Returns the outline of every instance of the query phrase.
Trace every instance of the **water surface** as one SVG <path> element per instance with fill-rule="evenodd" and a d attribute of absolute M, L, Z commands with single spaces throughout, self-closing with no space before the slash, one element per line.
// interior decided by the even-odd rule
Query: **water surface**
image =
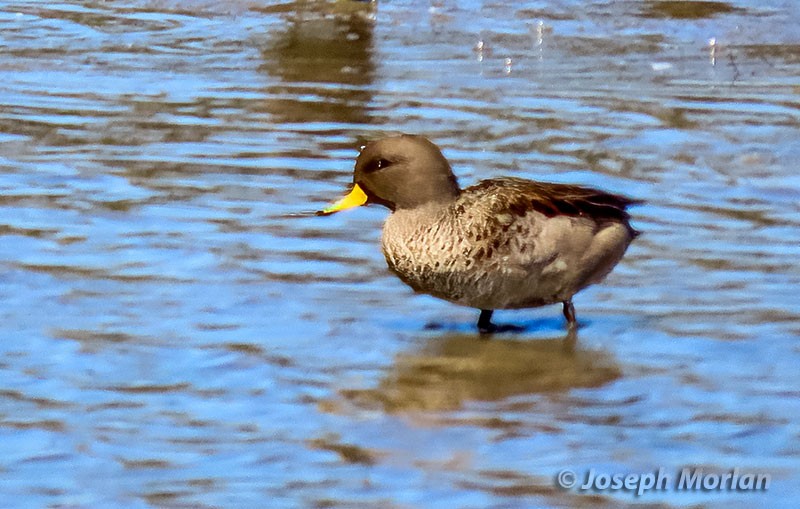
<path fill-rule="evenodd" d="M 800 246 L 800 36 L 798 4 L 789 0 L 705 2 L 640 1 L 420 2 L 298 2 L 128 0 L 109 2 L 0 2 L 0 501 L 10 507 L 615 507 L 632 504 L 719 507 L 795 507 L 800 499 L 800 300 Z M 371 207 L 323 218 L 309 214 L 341 196 L 351 180 L 352 162 L 362 142 L 399 131 L 424 134 L 440 145 L 464 184 L 501 174 L 593 185 L 647 200 L 632 213 L 641 235 L 609 279 L 574 299 L 581 326 L 576 338 L 567 337 L 558 307 L 497 313 L 497 320 L 525 325 L 526 333 L 483 341 L 473 333 L 477 312 L 413 293 L 387 272 L 377 244 L 385 210 Z M 611 473 L 674 471 L 686 466 L 768 472 L 773 478 L 767 493 L 583 493 L 558 490 L 553 477 L 562 469 Z"/>

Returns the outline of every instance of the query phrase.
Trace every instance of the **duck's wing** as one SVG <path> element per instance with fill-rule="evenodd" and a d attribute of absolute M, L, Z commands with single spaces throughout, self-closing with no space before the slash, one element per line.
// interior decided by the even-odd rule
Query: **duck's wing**
<path fill-rule="evenodd" d="M 581 186 L 538 182 L 515 178 L 499 178 L 484 181 L 463 190 L 457 204 L 456 214 L 464 214 L 465 230 L 478 248 L 476 254 L 504 260 L 506 264 L 528 270 L 535 266 L 546 266 L 556 261 L 567 253 L 577 255 L 590 247 L 593 238 L 607 226 L 620 225 L 627 229 L 631 238 L 638 234 L 630 225 L 627 207 L 641 202 L 623 196 Z"/>
<path fill-rule="evenodd" d="M 575 185 L 540 182 L 509 177 L 482 181 L 464 190 L 464 195 L 471 195 L 481 201 L 485 201 L 494 214 L 510 213 L 515 217 L 522 217 L 532 211 L 538 212 L 549 218 L 560 216 L 583 217 L 593 220 L 600 225 L 610 221 L 619 222 L 627 225 L 630 218 L 626 208 L 643 202 L 625 196 L 587 187 Z"/>

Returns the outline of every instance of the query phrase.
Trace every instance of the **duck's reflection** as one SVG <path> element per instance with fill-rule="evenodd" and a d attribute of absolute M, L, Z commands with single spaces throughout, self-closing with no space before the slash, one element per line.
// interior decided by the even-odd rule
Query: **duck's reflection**
<path fill-rule="evenodd" d="M 370 122 L 367 107 L 372 98 L 370 87 L 375 77 L 375 66 L 372 56 L 373 47 L 374 5 L 370 2 L 337 2 L 301 0 L 287 6 L 285 29 L 269 35 L 271 41 L 262 51 L 263 62 L 259 70 L 280 81 L 265 90 L 269 99 L 265 104 L 277 120 L 290 123 L 319 122 L 362 124 Z"/>
<path fill-rule="evenodd" d="M 358 406 L 377 407 L 389 412 L 409 410 L 454 410 L 471 401 L 497 401 L 519 395 L 567 390 L 573 388 L 598 387 L 621 377 L 621 371 L 612 357 L 607 352 L 585 349 L 578 344 L 574 332 L 558 338 L 520 340 L 500 338 L 487 340 L 473 334 L 451 334 L 431 339 L 417 352 L 399 355 L 389 372 L 374 389 L 342 391 L 345 398 Z"/>

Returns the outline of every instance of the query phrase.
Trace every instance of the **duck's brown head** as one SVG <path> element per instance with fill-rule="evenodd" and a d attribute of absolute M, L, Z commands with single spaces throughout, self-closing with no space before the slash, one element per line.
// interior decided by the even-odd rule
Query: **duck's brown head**
<path fill-rule="evenodd" d="M 423 136 L 409 135 L 401 135 L 373 141 L 363 148 L 356 161 L 354 173 L 354 188 L 346 197 L 322 212 L 327 214 L 369 203 L 381 204 L 393 210 L 414 208 L 432 202 L 449 202 L 459 195 L 460 190 L 449 164 L 437 146 Z"/>

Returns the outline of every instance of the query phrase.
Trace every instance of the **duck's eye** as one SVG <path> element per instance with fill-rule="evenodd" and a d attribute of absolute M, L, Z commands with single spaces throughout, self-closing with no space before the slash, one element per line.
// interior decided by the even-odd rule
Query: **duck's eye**
<path fill-rule="evenodd" d="M 384 169 L 389 166 L 390 166 L 391 162 L 389 160 L 381 158 L 376 160 L 371 163 L 367 169 L 367 172 L 373 172 L 379 170 Z"/>

